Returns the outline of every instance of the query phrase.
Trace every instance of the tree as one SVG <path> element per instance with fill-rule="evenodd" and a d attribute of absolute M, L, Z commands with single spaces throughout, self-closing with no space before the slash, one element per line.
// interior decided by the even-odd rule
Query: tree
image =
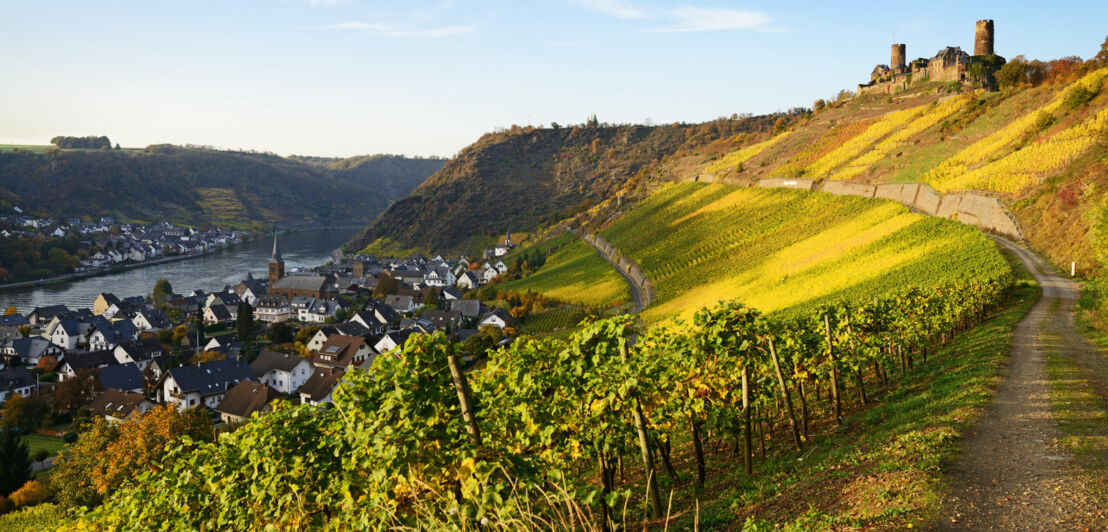
<path fill-rule="evenodd" d="M 33 458 L 35 462 L 41 463 L 48 459 L 50 455 L 49 451 L 45 449 L 38 449 L 34 454 Z"/>
<path fill-rule="evenodd" d="M 1022 56 L 1016 56 L 1009 61 L 997 70 L 994 76 L 996 80 L 998 88 L 1002 90 L 1008 90 L 1018 87 L 1026 82 L 1028 66 L 1027 60 Z"/>
<path fill-rule="evenodd" d="M 13 504 L 17 507 L 33 506 L 45 502 L 49 497 L 49 490 L 45 484 L 34 480 L 30 480 L 17 490 L 11 494 L 10 499 Z"/>
<path fill-rule="evenodd" d="M 206 350 L 196 355 L 192 358 L 192 362 L 197 365 L 204 362 L 218 361 L 226 359 L 226 354 L 220 351 Z"/>
<path fill-rule="evenodd" d="M 29 399 L 17 394 L 11 394 L 0 410 L 6 428 L 17 428 L 25 433 L 30 432 L 39 427 L 43 418 L 49 409 L 41 399 Z"/>
<path fill-rule="evenodd" d="M 167 296 L 173 292 L 172 284 L 167 279 L 159 279 L 155 284 L 153 289 L 152 296 L 155 303 L 161 303 Z"/>
<path fill-rule="evenodd" d="M 215 439 L 214 430 L 206 415 L 199 409 L 180 412 L 171 405 L 159 405 L 139 418 L 125 421 L 116 428 L 100 418 L 95 419 L 91 427 L 80 435 L 76 443 L 58 454 L 50 481 L 58 489 L 57 498 L 62 505 L 70 507 L 96 505 L 106 496 L 133 480 L 140 472 L 160 469 L 161 460 L 169 449 L 168 445 L 186 435 L 198 442 L 209 442 Z"/>
<path fill-rule="evenodd" d="M 1107 36 L 1099 51 L 1094 58 L 1094 59 L 1100 67 L 1108 66 L 1108 38 Z"/>
<path fill-rule="evenodd" d="M 5 317 L 6 316 L 15 315 L 19 313 L 17 308 L 14 306 L 9 306 L 4 312 Z"/>
<path fill-rule="evenodd" d="M 301 328 L 296 334 L 295 337 L 295 341 L 301 343 L 305 344 L 309 342 L 320 329 L 320 327 L 316 326 L 309 326 Z"/>
<path fill-rule="evenodd" d="M 6 496 L 17 490 L 32 478 L 31 461 L 26 444 L 10 429 L 2 428 L 0 432 L 0 496 Z"/>
<path fill-rule="evenodd" d="M 52 356 L 43 356 L 39 358 L 36 367 L 44 372 L 53 372 L 58 364 L 57 358 Z"/>
<path fill-rule="evenodd" d="M 175 344 L 179 344 L 181 339 L 188 335 L 188 327 L 182 323 L 173 329 L 171 340 Z"/>
<path fill-rule="evenodd" d="M 294 339 L 294 333 L 291 326 L 286 322 L 277 322 L 271 327 L 267 335 L 270 341 L 276 344 L 282 344 L 292 342 Z"/>
<path fill-rule="evenodd" d="M 373 295 L 374 298 L 381 299 L 388 295 L 396 293 L 399 287 L 399 283 L 392 275 L 387 272 L 383 272 L 377 276 L 378 283 L 374 290 Z"/>
<path fill-rule="evenodd" d="M 237 319 L 237 330 L 240 340 L 245 343 L 252 342 L 256 333 L 255 328 L 253 307 L 247 303 L 244 302 L 239 305 Z"/>
<path fill-rule="evenodd" d="M 99 369 L 81 369 L 76 372 L 75 376 L 60 383 L 56 387 L 52 405 L 54 410 L 73 414 L 80 408 L 89 404 L 102 390 L 102 386 L 99 380 Z"/>

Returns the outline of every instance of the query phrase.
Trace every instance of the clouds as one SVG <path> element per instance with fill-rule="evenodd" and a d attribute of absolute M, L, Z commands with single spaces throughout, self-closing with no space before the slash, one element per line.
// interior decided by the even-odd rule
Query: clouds
<path fill-rule="evenodd" d="M 641 29 L 645 33 L 680 33 L 731 30 L 746 30 L 769 31 L 768 26 L 772 20 L 770 16 L 758 11 L 723 8 L 702 7 L 689 5 L 673 8 L 635 7 L 630 0 L 573 0 L 576 4 L 591 10 L 620 19 L 631 20 L 635 19 L 655 21 L 658 25 Z"/>
<path fill-rule="evenodd" d="M 358 21 L 349 21 L 324 27 L 325 29 L 338 30 L 353 30 L 365 32 L 380 36 L 403 38 L 440 38 L 470 33 L 474 31 L 475 27 L 466 25 L 455 25 L 415 29 L 409 28 L 399 28 L 393 24 L 377 22 L 373 23 Z"/>

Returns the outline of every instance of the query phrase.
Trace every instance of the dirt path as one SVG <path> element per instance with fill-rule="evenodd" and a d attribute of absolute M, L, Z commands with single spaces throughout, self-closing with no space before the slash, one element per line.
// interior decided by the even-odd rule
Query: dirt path
<path fill-rule="evenodd" d="M 1096 517 L 1099 509 L 1087 492 L 1075 462 L 1065 451 L 1058 448 L 1058 433 L 1052 416 L 1044 352 L 1047 339 L 1064 354 L 1091 366 L 1107 366 L 1105 360 L 1073 329 L 1073 309 L 1080 292 L 1078 284 L 1055 275 L 1041 259 L 1024 248 L 998 238 L 999 243 L 1014 252 L 1042 286 L 1043 296 L 1014 330 L 1013 350 L 1004 379 L 977 428 L 965 437 L 962 457 L 951 467 L 952 489 L 937 519 L 930 527 L 937 530 L 960 529 L 987 530 L 1103 530 L 1108 524 Z"/>

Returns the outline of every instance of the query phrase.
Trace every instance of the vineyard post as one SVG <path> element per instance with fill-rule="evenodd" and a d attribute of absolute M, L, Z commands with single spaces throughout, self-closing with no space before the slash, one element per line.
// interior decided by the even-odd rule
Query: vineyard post
<path fill-rule="evenodd" d="M 699 488 L 703 487 L 706 473 L 705 468 L 705 462 L 699 428 L 699 423 L 694 414 L 690 416 L 690 421 L 695 455 L 697 463 L 697 484 Z M 748 456 L 747 461 L 750 461 Z"/>
<path fill-rule="evenodd" d="M 842 421 L 841 416 L 841 405 L 839 395 L 838 373 L 837 366 L 834 354 L 834 347 L 829 320 L 829 315 L 825 312 L 824 317 L 826 336 L 826 340 L 828 347 L 829 362 L 831 366 L 831 389 L 833 413 L 837 423 L 841 425 Z"/>
<path fill-rule="evenodd" d="M 633 417 L 646 470 L 646 475 L 647 487 L 654 517 L 661 517 L 663 511 L 658 484 L 658 480 L 653 459 L 651 455 L 640 403 L 637 399 L 633 399 L 634 406 L 633 413 Z"/>
<path fill-rule="evenodd" d="M 751 421 L 751 411 L 749 381 L 748 369 L 743 366 L 741 380 L 742 386 L 742 410 L 744 430 L 744 464 L 745 472 L 748 476 L 753 474 L 752 466 Z"/>
<path fill-rule="evenodd" d="M 767 340 L 777 379 L 785 405 L 789 419 L 795 445 L 798 451 L 802 448 L 802 443 L 798 426 L 792 404 L 789 390 L 786 385 L 780 365 L 779 359 L 772 337 Z"/>
<path fill-rule="evenodd" d="M 856 376 L 859 394 L 862 405 L 866 405 L 868 402 L 860 362 L 859 365 L 854 368 Z M 848 311 L 845 316 L 845 321 L 851 350 L 856 360 L 858 356 L 854 335 L 850 319 L 850 315 Z"/>
<path fill-rule="evenodd" d="M 458 362 L 456 355 L 448 355 L 447 360 L 448 364 L 458 396 L 462 412 L 463 418 L 467 427 L 467 431 L 472 442 L 477 446 L 481 446 L 481 439 L 477 423 L 474 414 L 468 386 L 465 375 Z"/>

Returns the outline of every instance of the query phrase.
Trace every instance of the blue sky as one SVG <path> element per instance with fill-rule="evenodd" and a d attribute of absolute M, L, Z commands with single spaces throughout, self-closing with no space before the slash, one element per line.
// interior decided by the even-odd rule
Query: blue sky
<path fill-rule="evenodd" d="M 947 44 L 971 51 L 975 19 L 995 19 L 997 54 L 1044 59 L 1094 55 L 1108 32 L 1108 2 L 946 2 L 734 1 L 546 0 L 377 2 L 352 0 L 100 1 L 0 1 L 0 143 L 46 143 L 52 135 L 107 135 L 127 147 L 165 142 L 331 156 L 377 153 L 450 156 L 490 129 L 518 124 L 580 123 L 592 112 L 606 123 L 697 122 L 743 112 L 760 114 L 805 105 L 863 81 L 875 63 L 887 63 L 892 42 L 906 42 L 908 57 L 930 57 Z"/>

